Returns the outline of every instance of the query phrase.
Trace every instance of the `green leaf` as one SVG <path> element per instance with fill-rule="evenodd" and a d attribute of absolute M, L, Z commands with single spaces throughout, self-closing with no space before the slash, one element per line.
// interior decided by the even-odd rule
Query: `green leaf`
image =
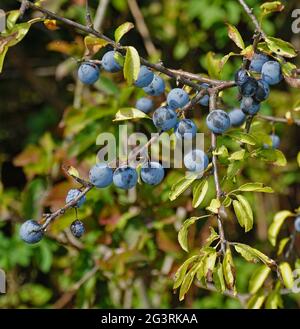
<path fill-rule="evenodd" d="M 280 39 L 272 37 L 269 37 L 265 39 L 265 40 L 269 49 L 273 52 L 281 56 L 289 58 L 292 58 L 297 56 L 297 53 L 293 45 L 290 43 Z"/>
<path fill-rule="evenodd" d="M 203 262 L 203 270 L 205 278 L 210 282 L 211 282 L 213 277 L 213 273 L 217 257 L 217 253 L 215 249 L 213 248 L 207 248 L 207 255 L 204 257 Z"/>
<path fill-rule="evenodd" d="M 117 63 L 122 67 L 124 66 L 125 59 L 119 52 L 115 52 L 114 54 L 114 58 Z"/>
<path fill-rule="evenodd" d="M 275 1 L 271 2 L 266 2 L 261 5 L 260 8 L 263 12 L 263 15 L 266 15 L 273 12 L 280 12 L 284 9 L 284 5 L 279 1 Z"/>
<path fill-rule="evenodd" d="M 238 130 L 232 130 L 228 132 L 227 131 L 226 135 L 236 140 L 241 143 L 252 145 L 255 145 L 256 143 L 256 142 L 255 138 L 251 135 Z"/>
<path fill-rule="evenodd" d="M 84 39 L 84 43 L 87 50 L 87 56 L 91 56 L 95 55 L 98 51 L 108 44 L 109 44 L 109 42 L 105 40 L 96 37 L 90 36 L 86 36 Z"/>
<path fill-rule="evenodd" d="M 276 266 L 276 262 L 258 250 L 249 246 L 245 244 L 239 243 L 233 243 L 235 250 L 243 257 L 248 261 L 250 262 L 257 263 L 259 259 L 261 261 L 266 265 L 270 267 L 272 267 Z"/>
<path fill-rule="evenodd" d="M 220 78 L 221 61 L 215 57 L 215 53 L 211 52 L 208 52 L 206 56 L 206 60 L 208 73 L 211 78 L 215 78 L 216 79 Z"/>
<path fill-rule="evenodd" d="M 182 283 L 184 279 L 184 277 L 189 266 L 193 263 L 198 259 L 199 259 L 199 256 L 195 255 L 186 260 L 178 269 L 176 272 L 174 280 L 173 289 L 177 289 Z"/>
<path fill-rule="evenodd" d="M 230 163 L 227 169 L 227 179 L 231 179 L 235 178 L 235 177 L 241 168 L 243 164 L 243 162 L 241 161 L 232 161 L 234 162 Z"/>
<path fill-rule="evenodd" d="M 261 192 L 268 193 L 272 193 L 275 191 L 270 187 L 266 186 L 262 183 L 256 182 L 252 182 L 254 183 L 248 183 L 241 185 L 238 189 L 238 191 L 247 192 Z"/>
<path fill-rule="evenodd" d="M 208 181 L 206 180 L 200 180 L 198 183 L 197 181 L 193 188 L 193 197 L 192 206 L 195 208 L 199 207 L 200 205 L 203 201 L 205 197 L 208 190 Z"/>
<path fill-rule="evenodd" d="M 283 210 L 275 214 L 273 221 L 268 230 L 268 238 L 273 247 L 274 246 L 276 245 L 277 236 L 285 220 L 289 217 L 294 216 L 294 214 L 287 210 Z"/>
<path fill-rule="evenodd" d="M 135 108 L 127 107 L 129 108 L 123 108 L 118 111 L 115 116 L 115 119 L 112 121 L 119 121 L 128 120 L 145 118 L 150 119 L 150 118 L 148 115 L 141 111 Z"/>
<path fill-rule="evenodd" d="M 181 285 L 179 295 L 179 300 L 181 301 L 184 299 L 185 295 L 189 289 L 197 271 L 201 265 L 201 263 L 195 263 L 186 275 Z"/>
<path fill-rule="evenodd" d="M 243 160 L 245 155 L 245 151 L 246 153 L 245 149 L 244 149 L 237 151 L 231 154 L 229 158 L 227 158 L 231 161 L 239 160 Z"/>
<path fill-rule="evenodd" d="M 123 72 L 124 72 L 124 76 L 130 86 L 136 80 L 137 80 L 140 69 L 140 59 L 139 55 L 137 51 L 134 47 L 129 46 L 127 48 L 124 65 Z"/>
<path fill-rule="evenodd" d="M 299 168 L 300 166 L 300 151 L 297 155 L 297 161 Z"/>
<path fill-rule="evenodd" d="M 216 289 L 220 292 L 222 293 L 224 292 L 226 288 L 224 278 L 222 264 L 220 263 L 219 262 L 215 268 L 213 275 L 213 280 L 215 284 Z"/>
<path fill-rule="evenodd" d="M 226 285 L 230 290 L 234 289 L 235 285 L 235 267 L 233 261 L 231 252 L 229 247 L 227 247 L 224 258 L 223 263 L 223 272 L 226 284 Z"/>
<path fill-rule="evenodd" d="M 232 201 L 232 199 L 227 195 L 223 201 L 222 203 L 224 207 L 229 207 L 231 205 Z"/>
<path fill-rule="evenodd" d="M 287 244 L 290 240 L 290 239 L 291 238 L 287 237 L 285 238 L 284 238 L 280 240 L 277 252 L 277 255 L 280 256 L 283 252 Z"/>
<path fill-rule="evenodd" d="M 251 154 L 253 156 L 268 162 L 272 162 L 274 165 L 281 166 L 285 166 L 287 163 L 287 161 L 284 155 L 280 150 L 274 149 L 261 149 L 257 151 L 256 151 Z"/>
<path fill-rule="evenodd" d="M 184 221 L 184 222 L 178 234 L 178 240 L 183 250 L 185 250 L 187 253 L 188 251 L 188 231 L 189 227 L 197 221 L 197 220 L 208 217 L 207 214 L 206 216 L 196 217 L 192 217 Z"/>
<path fill-rule="evenodd" d="M 169 198 L 172 202 L 173 201 L 186 190 L 187 190 L 187 188 L 191 186 L 196 179 L 198 178 L 198 174 L 191 174 L 187 176 L 186 176 L 181 179 L 176 183 L 172 186 L 169 196 Z"/>
<path fill-rule="evenodd" d="M 240 49 L 244 49 L 245 47 L 244 41 L 243 40 L 239 32 L 236 27 L 232 25 L 227 23 L 228 35 L 230 39 L 234 41 L 234 42 Z"/>
<path fill-rule="evenodd" d="M 260 309 L 262 306 L 264 302 L 266 297 L 263 293 L 264 292 L 261 292 L 257 294 L 252 296 L 248 301 L 247 304 L 247 308 L 250 309 Z"/>
<path fill-rule="evenodd" d="M 230 52 L 230 53 L 222 57 L 222 58 L 219 63 L 220 71 L 221 72 L 225 64 L 226 64 L 230 57 L 235 56 L 240 56 L 240 54 L 237 54 L 233 52 Z"/>
<path fill-rule="evenodd" d="M 9 12 L 7 16 L 6 22 L 7 30 L 10 31 L 15 25 L 20 15 L 20 10 L 13 10 Z"/>
<path fill-rule="evenodd" d="M 265 308 L 268 309 L 278 309 L 278 307 L 283 307 L 283 304 L 282 299 L 279 292 L 277 291 L 272 291 L 268 296 L 265 304 Z"/>
<path fill-rule="evenodd" d="M 233 203 L 234 210 L 240 225 L 245 228 L 245 232 L 247 232 L 251 230 L 253 226 L 253 213 L 250 205 L 246 198 L 241 195 L 236 196 L 238 200 L 234 200 Z"/>
<path fill-rule="evenodd" d="M 251 276 L 249 283 L 249 291 L 251 294 L 255 294 L 262 286 L 271 271 L 271 269 L 267 266 L 265 265 L 261 265 L 260 267 L 255 270 Z"/>
<path fill-rule="evenodd" d="M 284 284 L 288 289 L 292 289 L 294 285 L 294 279 L 292 270 L 289 264 L 290 263 L 284 262 L 279 265 L 279 270 L 283 280 Z"/>
<path fill-rule="evenodd" d="M 114 34 L 116 43 L 118 43 L 125 34 L 133 28 L 134 28 L 134 24 L 130 22 L 125 22 L 125 23 L 121 25 L 116 29 Z"/>
<path fill-rule="evenodd" d="M 219 207 L 220 209 L 221 204 L 220 200 L 216 199 L 212 199 L 210 205 L 207 207 L 205 208 L 209 211 L 216 214 L 219 212 Z"/>

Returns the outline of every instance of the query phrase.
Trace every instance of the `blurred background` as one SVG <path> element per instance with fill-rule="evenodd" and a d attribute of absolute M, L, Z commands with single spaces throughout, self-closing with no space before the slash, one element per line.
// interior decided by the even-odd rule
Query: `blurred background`
<path fill-rule="evenodd" d="M 184 301 L 180 303 L 172 288 L 173 276 L 177 268 L 189 255 L 180 248 L 176 236 L 183 220 L 203 214 L 207 201 L 198 209 L 193 209 L 190 190 L 171 203 L 168 196 L 171 186 L 184 174 L 179 170 L 168 170 L 164 182 L 157 187 L 139 186 L 130 195 L 113 187 L 90 191 L 86 205 L 79 212 L 79 218 L 85 222 L 87 232 L 80 242 L 71 237 L 67 227 L 75 218 L 75 213 L 70 211 L 54 222 L 46 238 L 36 246 L 28 246 L 19 239 L 18 232 L 19 224 L 28 219 L 40 219 L 44 213 L 63 206 L 67 190 L 76 186 L 61 170 L 62 165 L 73 165 L 85 178 L 93 164 L 99 147 L 94 143 L 98 134 L 105 131 L 118 135 L 118 123 L 111 123 L 119 107 L 133 106 L 143 91 L 127 86 L 121 74 L 103 73 L 94 88 L 86 88 L 76 81 L 77 62 L 84 54 L 83 34 L 61 25 L 54 30 L 40 23 L 34 25 L 23 41 L 9 50 L 0 79 L 0 267 L 7 272 L 8 292 L 0 297 L 0 308 L 123 308 L 172 308 L 177 307 L 200 308 L 242 308 L 238 300 L 192 286 Z M 141 55 L 154 61 L 161 60 L 168 67 L 207 74 L 206 55 L 210 50 L 221 56 L 238 49 L 227 36 L 226 21 L 237 26 L 247 45 L 252 43 L 253 26 L 236 0 L 140 0 L 138 5 L 151 36 L 146 46 L 138 28 L 129 32 L 122 40 L 123 45 L 134 45 Z M 283 209 L 293 210 L 300 205 L 300 174 L 296 159 L 300 143 L 299 127 L 277 124 L 264 123 L 262 129 L 275 132 L 282 138 L 280 148 L 287 157 L 288 165 L 284 167 L 274 167 L 258 161 L 249 161 L 239 178 L 239 182 L 260 181 L 273 187 L 276 193 L 264 195 L 259 193 L 247 195 L 255 214 L 255 229 L 245 236 L 231 213 L 224 227 L 231 240 L 246 242 L 272 256 L 276 256 L 267 239 L 267 228 L 276 212 Z M 98 15 L 98 25 L 111 38 L 116 27 L 125 22 L 139 20 L 133 1 L 122 0 L 90 1 L 91 11 L 94 17 L 101 2 L 103 19 Z M 300 34 L 293 34 L 291 12 L 300 3 L 296 0 L 284 1 L 286 8 L 282 13 L 270 15 L 262 25 L 266 33 L 291 42 L 300 50 Z M 300 92 L 283 83 L 272 89 L 270 99 L 263 104 L 262 113 L 284 117 L 300 99 Z M 46 0 L 41 4 L 63 16 L 85 24 L 85 0 Z M 249 278 L 256 266 L 236 257 L 238 291 L 247 293 Z M 189 240 L 194 251 L 201 245 L 209 233 L 209 225 L 215 226 L 214 220 L 200 222 L 191 229 Z M 234 73 L 241 64 L 241 58 L 232 57 L 225 66 L 222 75 L 222 79 L 232 79 Z M 208 132 L 203 122 L 208 110 L 198 106 L 189 115 L 195 118 L 200 132 Z M 232 89 L 223 94 L 224 108 L 231 109 L 238 106 L 237 91 Z M 146 119 L 129 125 L 129 129 L 150 133 L 154 128 Z M 285 308 L 298 308 L 300 304 L 299 294 L 283 296 Z M 6 10 L 19 9 L 18 1 L 2 0 L 1 7 Z M 257 11 L 261 1 L 248 0 L 247 3 Z M 23 21 L 34 17 L 37 13 L 26 11 Z M 291 229 L 292 223 L 288 223 L 282 233 L 287 234 Z M 297 239 L 295 252 L 300 254 L 300 239 Z M 168 81 L 168 89 L 175 85 L 174 81 Z M 165 99 L 155 99 L 157 106 Z M 104 49 L 96 56 L 101 59 Z M 299 56 L 295 64 L 300 67 Z"/>

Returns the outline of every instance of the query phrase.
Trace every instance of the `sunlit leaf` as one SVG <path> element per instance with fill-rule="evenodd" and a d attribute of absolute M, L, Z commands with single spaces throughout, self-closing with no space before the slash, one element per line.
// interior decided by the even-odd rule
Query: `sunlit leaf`
<path fill-rule="evenodd" d="M 135 48 L 130 46 L 131 47 L 127 47 L 123 71 L 124 72 L 124 76 L 130 86 L 136 80 L 137 80 L 140 69 L 140 58 L 138 53 L 136 49 Z"/>
<path fill-rule="evenodd" d="M 262 265 L 256 269 L 251 276 L 249 283 L 249 292 L 252 294 L 254 294 L 260 289 L 267 278 L 271 271 L 271 269 L 266 265 Z"/>
<path fill-rule="evenodd" d="M 134 28 L 134 24 L 130 22 L 125 22 L 116 29 L 114 34 L 115 38 L 115 41 L 118 43 L 125 34 L 133 28 Z"/>
<path fill-rule="evenodd" d="M 282 279 L 286 288 L 291 289 L 293 288 L 294 284 L 294 279 L 292 270 L 289 264 L 290 263 L 284 262 L 280 264 L 279 265 L 279 270 L 282 277 Z"/>
<path fill-rule="evenodd" d="M 135 108 L 131 108 L 130 107 L 126 108 L 123 108 L 118 111 L 115 116 L 115 119 L 112 121 L 119 121 L 136 119 L 140 119 L 145 118 L 150 119 L 150 117 L 148 115 L 141 111 Z"/>
<path fill-rule="evenodd" d="M 239 32 L 236 27 L 232 25 L 227 23 L 228 35 L 229 36 L 231 40 L 233 40 L 236 45 L 241 49 L 244 49 L 245 47 L 244 41 L 243 40 Z"/>
<path fill-rule="evenodd" d="M 278 234 L 285 220 L 289 217 L 293 216 L 293 213 L 287 210 L 283 210 L 275 214 L 273 221 L 268 230 L 268 238 L 273 247 L 274 245 L 275 247 Z"/>
<path fill-rule="evenodd" d="M 195 208 L 199 207 L 200 205 L 203 201 L 207 193 L 208 189 L 208 181 L 206 180 L 200 180 L 198 183 L 197 181 L 193 188 L 193 197 L 192 206 Z"/>

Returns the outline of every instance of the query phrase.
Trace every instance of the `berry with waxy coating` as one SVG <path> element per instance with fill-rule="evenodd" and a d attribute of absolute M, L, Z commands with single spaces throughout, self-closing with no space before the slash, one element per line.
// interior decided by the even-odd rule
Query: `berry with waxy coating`
<path fill-rule="evenodd" d="M 177 116 L 176 112 L 168 107 L 159 107 L 153 114 L 153 122 L 156 127 L 159 131 L 166 131 L 171 129 L 174 128 L 177 122 Z"/>
<path fill-rule="evenodd" d="M 252 97 L 243 97 L 241 103 L 241 110 L 246 114 L 250 115 L 254 115 L 260 110 L 260 106 L 259 102 L 258 102 Z"/>
<path fill-rule="evenodd" d="M 269 61 L 269 57 L 267 55 L 259 53 L 255 53 L 251 61 L 249 69 L 252 71 L 259 73 L 261 73 L 262 69 L 262 67 L 265 63 Z"/>
<path fill-rule="evenodd" d="M 149 113 L 153 108 L 153 101 L 149 98 L 145 97 L 141 97 L 143 98 L 138 99 L 135 106 L 137 109 L 145 113 Z"/>
<path fill-rule="evenodd" d="M 255 95 L 255 94 L 257 91 L 258 87 L 258 83 L 256 79 L 252 77 L 248 77 L 245 81 L 240 87 L 240 91 L 243 96 L 247 97 Z"/>
<path fill-rule="evenodd" d="M 191 139 L 196 135 L 197 129 L 196 125 L 195 124 L 192 120 L 188 119 L 182 119 L 176 124 L 175 129 L 175 134 L 177 138 Z"/>
<path fill-rule="evenodd" d="M 209 104 L 209 100 L 210 98 L 208 94 L 207 94 L 202 97 L 201 98 L 198 103 L 203 106 L 207 107 Z M 200 86 L 205 89 L 208 89 L 209 88 L 209 84 L 205 83 L 202 83 Z"/>
<path fill-rule="evenodd" d="M 255 100 L 259 102 L 261 102 L 265 100 L 269 97 L 270 92 L 270 88 L 268 84 L 263 80 L 258 80 L 258 88 L 254 96 Z"/>
<path fill-rule="evenodd" d="M 89 176 L 90 182 L 98 188 L 102 188 L 106 187 L 112 183 L 113 179 L 113 173 L 112 169 L 108 167 L 105 163 L 98 163 L 90 169 L 89 174 Z"/>
<path fill-rule="evenodd" d="M 231 126 L 234 127 L 238 127 L 242 125 L 245 121 L 246 120 L 246 116 L 242 110 L 240 109 L 234 109 L 228 113 L 230 120 Z"/>
<path fill-rule="evenodd" d="M 274 85 L 279 83 L 282 79 L 281 67 L 279 63 L 275 61 L 269 61 L 265 63 L 262 68 L 262 79 L 270 85 Z"/>
<path fill-rule="evenodd" d="M 135 186 L 137 182 L 138 177 L 137 173 L 135 169 L 129 166 L 123 166 L 116 169 L 113 176 L 113 181 L 115 185 L 116 186 L 122 189 L 129 189 Z"/>
<path fill-rule="evenodd" d="M 239 85 L 239 87 L 244 83 L 245 83 L 248 78 L 249 78 L 249 74 L 247 70 L 243 69 L 239 69 L 235 74 L 235 81 L 238 87 Z"/>
<path fill-rule="evenodd" d="M 74 237 L 79 238 L 81 238 L 85 232 L 85 228 L 83 223 L 79 220 L 77 219 L 71 223 L 70 229 Z"/>
<path fill-rule="evenodd" d="M 20 228 L 19 234 L 21 238 L 21 239 L 27 243 L 32 244 L 39 242 L 43 237 L 44 233 L 42 229 L 42 225 L 37 222 L 33 220 L 28 220 L 22 224 Z"/>
<path fill-rule="evenodd" d="M 276 149 L 279 148 L 280 144 L 280 137 L 277 135 L 274 134 L 270 135 L 270 137 L 272 142 L 271 147 L 272 149 Z M 270 147 L 270 145 L 266 144 L 264 144 L 264 148 L 267 149 L 271 148 Z"/>
<path fill-rule="evenodd" d="M 136 87 L 142 88 L 148 86 L 152 81 L 154 77 L 154 73 L 148 68 L 146 66 L 142 65 L 140 68 L 139 74 L 137 79 L 134 83 Z"/>
<path fill-rule="evenodd" d="M 95 83 L 99 78 L 100 74 L 100 71 L 97 65 L 91 62 L 85 62 L 81 64 L 78 70 L 78 77 L 81 82 L 87 85 L 91 85 Z"/>
<path fill-rule="evenodd" d="M 66 203 L 68 203 L 72 201 L 80 195 L 81 191 L 77 189 L 70 189 L 68 192 L 66 199 Z M 86 199 L 86 197 L 85 195 L 81 197 L 73 207 L 78 207 L 78 208 L 85 203 Z"/>
<path fill-rule="evenodd" d="M 208 128 L 214 133 L 217 134 L 221 134 L 225 132 L 230 126 L 230 119 L 228 115 L 225 111 L 221 110 L 213 110 L 213 111 L 209 113 L 206 119 L 206 123 Z"/>
<path fill-rule="evenodd" d="M 164 93 L 165 89 L 165 84 L 164 80 L 160 77 L 154 74 L 154 75 L 153 79 L 149 85 L 143 88 L 144 91 L 148 94 L 154 96 L 158 96 Z"/>
<path fill-rule="evenodd" d="M 189 96 L 183 89 L 177 88 L 173 88 L 169 93 L 167 97 L 167 102 L 169 107 L 175 110 L 175 109 L 184 107 L 189 101 Z"/>
<path fill-rule="evenodd" d="M 108 72 L 114 73 L 120 71 L 122 68 L 122 66 L 114 59 L 115 51 L 109 51 L 107 52 L 106 52 L 102 58 L 102 59 L 101 63 L 104 70 Z"/>
<path fill-rule="evenodd" d="M 156 162 L 150 162 L 144 164 L 141 169 L 141 178 L 144 183 L 151 185 L 157 185 L 163 180 L 164 176 L 164 169 L 160 163 Z"/>
<path fill-rule="evenodd" d="M 297 216 L 295 220 L 294 225 L 296 232 L 300 233 L 300 216 Z"/>
<path fill-rule="evenodd" d="M 209 160 L 207 156 L 203 151 L 199 149 L 195 149 L 188 152 L 184 157 L 184 164 L 187 169 L 194 172 L 200 172 L 204 171 L 207 167 L 209 163 Z"/>

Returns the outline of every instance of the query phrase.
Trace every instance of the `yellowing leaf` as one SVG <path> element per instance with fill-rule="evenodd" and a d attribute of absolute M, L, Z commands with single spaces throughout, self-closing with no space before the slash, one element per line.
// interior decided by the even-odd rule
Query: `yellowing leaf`
<path fill-rule="evenodd" d="M 114 34 L 116 43 L 118 43 L 124 35 L 134 27 L 134 24 L 130 22 L 125 22 L 125 23 L 121 25 L 116 29 Z"/>
<path fill-rule="evenodd" d="M 289 264 L 290 263 L 284 262 L 279 265 L 279 270 L 286 288 L 291 289 L 293 288 L 294 284 L 294 279 L 292 270 Z"/>
<path fill-rule="evenodd" d="M 268 193 L 272 193 L 275 191 L 270 187 L 266 186 L 262 183 L 256 182 L 254 183 L 248 183 L 241 185 L 238 189 L 238 191 L 249 192 L 261 192 Z"/>
<path fill-rule="evenodd" d="M 196 183 L 193 189 L 193 197 L 192 206 L 195 208 L 199 207 L 206 195 L 208 190 L 208 181 L 206 180 L 200 180 L 200 181 Z"/>
<path fill-rule="evenodd" d="M 228 34 L 229 38 L 234 41 L 238 48 L 243 49 L 245 48 L 245 45 L 243 40 L 239 32 L 236 27 L 230 24 L 227 24 Z"/>
<path fill-rule="evenodd" d="M 273 221 L 268 230 L 268 238 L 273 247 L 274 246 L 276 245 L 277 236 L 285 220 L 289 217 L 294 216 L 294 214 L 287 210 L 283 210 L 275 214 Z"/>
<path fill-rule="evenodd" d="M 80 178 L 80 176 L 78 170 L 72 166 L 70 166 L 69 168 L 68 166 L 67 173 L 71 176 L 72 176 Z"/>
<path fill-rule="evenodd" d="M 258 250 L 249 246 L 245 244 L 239 243 L 234 243 L 234 247 L 237 252 L 239 253 L 248 261 L 256 263 L 259 260 L 263 262 L 265 264 L 270 267 L 272 267 L 276 266 L 276 262 L 272 259 L 267 256 Z"/>
<path fill-rule="evenodd" d="M 145 118 L 150 119 L 150 118 L 148 115 L 141 111 L 135 108 L 127 107 L 129 108 L 123 108 L 118 111 L 115 116 L 115 119 L 112 121 L 119 121 L 128 120 Z"/>
<path fill-rule="evenodd" d="M 263 12 L 264 15 L 266 15 L 273 12 L 280 12 L 284 9 L 284 5 L 279 1 L 276 1 L 272 2 L 267 2 L 263 3 L 260 7 Z"/>
<path fill-rule="evenodd" d="M 212 199 L 210 205 L 207 207 L 205 208 L 209 211 L 216 214 L 219 212 L 219 207 L 220 209 L 221 204 L 220 200 L 216 199 Z"/>
<path fill-rule="evenodd" d="M 258 294 L 254 295 L 248 300 L 247 304 L 247 308 L 252 309 L 260 309 L 262 306 L 264 302 L 266 297 L 263 293 L 264 292 L 259 292 Z"/>
<path fill-rule="evenodd" d="M 52 19 L 45 19 L 44 22 L 45 27 L 49 30 L 54 31 L 59 29 L 58 24 L 57 26 L 57 21 Z"/>
<path fill-rule="evenodd" d="M 126 55 L 125 59 L 123 73 L 124 71 L 124 76 L 130 86 L 136 80 L 137 80 L 140 69 L 140 58 L 138 53 L 136 49 L 135 48 L 130 46 L 131 47 L 127 47 Z"/>
<path fill-rule="evenodd" d="M 194 263 L 199 257 L 199 256 L 194 255 L 186 260 L 178 269 L 176 272 L 174 280 L 173 289 L 177 289 L 182 283 L 187 270 L 190 264 Z"/>
<path fill-rule="evenodd" d="M 174 184 L 171 188 L 170 195 L 169 193 L 169 198 L 172 202 L 173 201 L 180 195 L 189 187 L 191 186 L 194 181 L 198 178 L 198 175 L 196 174 L 191 174 L 190 176 L 184 177 Z"/>
<path fill-rule="evenodd" d="M 108 42 L 107 41 L 96 37 L 90 36 L 86 36 L 84 39 L 84 43 L 87 50 L 87 56 L 92 56 L 96 54 L 99 50 L 108 44 Z"/>
<path fill-rule="evenodd" d="M 226 284 L 226 285 L 230 290 L 234 290 L 235 284 L 235 267 L 233 261 L 231 252 L 229 248 L 227 248 L 226 251 L 223 262 L 223 272 Z"/>
<path fill-rule="evenodd" d="M 255 294 L 262 286 L 271 271 L 271 269 L 266 265 L 262 265 L 256 269 L 251 276 L 249 283 L 249 291 L 251 294 Z"/>
<path fill-rule="evenodd" d="M 220 78 L 221 62 L 221 60 L 216 58 L 215 53 L 211 52 L 208 52 L 206 56 L 206 61 L 208 73 L 211 78 L 216 78 L 216 79 Z"/>

